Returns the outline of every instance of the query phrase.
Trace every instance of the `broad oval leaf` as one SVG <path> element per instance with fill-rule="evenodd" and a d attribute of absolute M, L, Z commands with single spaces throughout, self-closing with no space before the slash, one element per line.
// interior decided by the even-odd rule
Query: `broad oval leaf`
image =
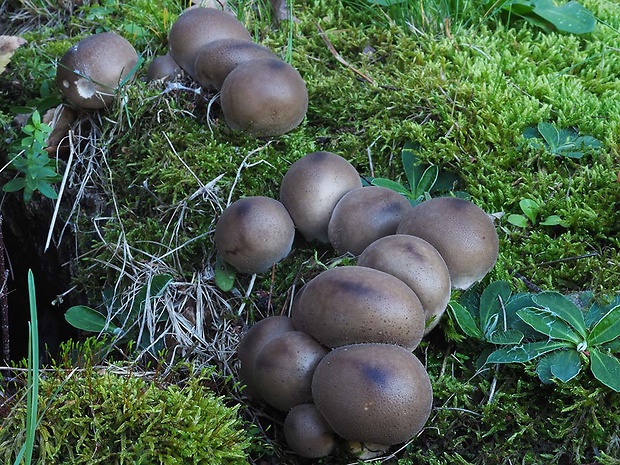
<path fill-rule="evenodd" d="M 395 191 L 403 195 L 407 196 L 411 196 L 411 193 L 400 184 L 394 181 L 388 179 L 382 178 L 374 178 L 371 182 L 372 185 L 375 186 L 387 188 Z"/>
<path fill-rule="evenodd" d="M 560 216 L 556 215 L 551 215 L 547 217 L 546 216 L 545 220 L 540 222 L 539 224 L 545 226 L 554 226 L 559 225 L 564 226 L 564 222 Z"/>
<path fill-rule="evenodd" d="M 26 183 L 25 178 L 21 177 L 18 177 L 7 182 L 3 187 L 3 191 L 8 192 L 15 192 L 20 190 L 24 188 Z"/>
<path fill-rule="evenodd" d="M 479 312 L 480 327 L 485 335 L 496 329 L 491 327 L 493 322 L 492 318 L 495 314 L 495 325 L 500 329 L 507 329 L 505 326 L 506 321 L 505 316 L 504 306 L 511 296 L 510 284 L 506 281 L 500 280 L 491 283 L 485 288 L 480 297 Z"/>
<path fill-rule="evenodd" d="M 587 340 L 589 345 L 597 345 L 606 343 L 620 337 L 620 304 L 610 310 L 595 324 L 590 333 Z"/>
<path fill-rule="evenodd" d="M 559 133 L 555 126 L 552 124 L 544 122 L 540 122 L 537 126 L 538 130 L 549 147 L 549 149 L 553 154 L 558 147 L 560 143 L 559 138 Z"/>
<path fill-rule="evenodd" d="M 104 332 L 113 335 L 118 335 L 122 329 L 107 320 L 106 316 L 88 306 L 78 305 L 69 308 L 65 313 L 65 320 L 74 327 L 81 330 L 98 333 Z"/>
<path fill-rule="evenodd" d="M 595 29 L 596 21 L 593 14 L 577 1 L 572 0 L 562 5 L 556 5 L 553 0 L 532 0 L 533 12 L 534 13 L 554 25 L 558 30 L 574 34 L 582 34 L 591 32 Z"/>
<path fill-rule="evenodd" d="M 487 360 L 487 364 L 518 363 L 524 363 L 554 350 L 566 348 L 571 348 L 571 344 L 564 341 L 538 341 L 499 349 L 490 354 Z"/>
<path fill-rule="evenodd" d="M 540 206 L 537 202 L 531 199 L 522 199 L 519 203 L 520 208 L 527 217 L 532 223 L 536 223 L 537 218 Z"/>
<path fill-rule="evenodd" d="M 233 288 L 236 277 L 236 273 L 232 266 L 228 265 L 229 264 L 222 259 L 219 254 L 216 256 L 216 260 L 214 270 L 214 275 L 216 286 L 221 290 L 225 292 L 229 291 Z"/>
<path fill-rule="evenodd" d="M 551 314 L 560 318 L 569 324 L 584 340 L 587 336 L 584 316 L 581 310 L 571 301 L 561 294 L 553 291 L 546 291 L 535 295 L 532 297 L 535 303 L 540 306 L 547 309 Z"/>
<path fill-rule="evenodd" d="M 523 333 L 521 331 L 514 329 L 509 329 L 507 330 L 497 330 L 490 333 L 487 337 L 488 342 L 493 344 L 504 345 L 513 345 L 520 344 L 524 337 Z"/>
<path fill-rule="evenodd" d="M 590 367 L 593 374 L 596 379 L 616 392 L 620 392 L 620 360 L 613 356 L 607 354 L 595 348 L 590 348 Z"/>
<path fill-rule="evenodd" d="M 551 354 L 545 356 L 540 359 L 536 367 L 536 372 L 539 378 L 543 384 L 551 384 L 553 381 L 553 375 L 551 371 L 551 366 L 553 362 L 553 355 L 555 354 Z"/>
<path fill-rule="evenodd" d="M 448 308 L 451 316 L 453 317 L 457 324 L 466 335 L 481 340 L 483 339 L 483 335 L 478 326 L 474 318 L 466 308 L 456 301 L 449 301 Z"/>
<path fill-rule="evenodd" d="M 518 227 L 525 228 L 528 226 L 528 221 L 526 217 L 522 215 L 518 214 L 511 214 L 506 218 L 509 223 L 514 225 Z"/>
<path fill-rule="evenodd" d="M 581 370 L 581 361 L 578 352 L 574 350 L 562 350 L 550 355 L 549 357 L 553 357 L 552 362 L 550 366 L 551 372 L 556 378 L 563 382 L 567 382 L 576 377 Z"/>
<path fill-rule="evenodd" d="M 436 182 L 439 172 L 439 168 L 435 165 L 430 165 L 424 172 L 421 177 L 417 186 L 415 186 L 415 195 L 418 196 L 431 192 L 432 188 Z M 412 186 L 412 193 L 414 190 Z"/>
<path fill-rule="evenodd" d="M 584 340 L 578 336 L 566 322 L 554 316 L 549 312 L 544 309 L 534 308 L 527 308 L 518 311 L 517 314 L 523 321 L 539 332 L 551 338 L 571 342 L 576 345 L 581 343 Z"/>

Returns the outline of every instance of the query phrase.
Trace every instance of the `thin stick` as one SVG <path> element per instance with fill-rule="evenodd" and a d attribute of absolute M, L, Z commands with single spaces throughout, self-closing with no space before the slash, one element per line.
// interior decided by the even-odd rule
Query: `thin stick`
<path fill-rule="evenodd" d="M 7 296 L 8 294 L 8 282 L 9 272 L 6 268 L 5 263 L 5 247 L 3 238 L 2 225 L 3 218 L 0 214 L 0 275 L 2 278 L 2 285 L 0 289 L 0 312 L 2 339 L 2 354 L 4 363 L 8 364 L 10 359 L 10 346 L 9 323 L 9 313 Z"/>
<path fill-rule="evenodd" d="M 336 59 L 336 60 L 362 78 L 370 84 L 376 86 L 374 80 L 355 68 L 346 61 L 339 53 L 334 47 L 327 37 L 324 31 L 318 23 L 317 27 L 319 31 L 319 34 L 326 45 L 328 49 Z"/>

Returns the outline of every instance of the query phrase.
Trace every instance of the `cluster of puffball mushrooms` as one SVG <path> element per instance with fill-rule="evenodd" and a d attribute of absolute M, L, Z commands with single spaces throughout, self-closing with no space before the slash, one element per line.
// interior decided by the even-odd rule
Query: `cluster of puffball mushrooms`
<path fill-rule="evenodd" d="M 284 434 L 290 448 L 301 457 L 316 458 L 332 454 L 342 439 L 358 450 L 386 451 L 390 446 L 408 441 L 422 429 L 432 410 L 432 388 L 427 372 L 412 351 L 437 324 L 447 306 L 452 289 L 465 289 L 484 277 L 497 261 L 499 243 L 493 220 L 471 201 L 450 197 L 434 198 L 413 206 L 397 192 L 378 186 L 363 187 L 357 170 L 343 158 L 331 152 L 313 152 L 291 164 L 281 181 L 280 200 L 260 196 L 240 198 L 224 210 L 215 228 L 215 245 L 220 256 L 240 273 L 263 273 L 290 253 L 296 230 L 307 240 L 331 243 L 338 253 L 358 256 L 356 265 L 331 268 L 310 280 L 295 295 L 289 316 L 271 316 L 257 322 L 245 334 L 239 343 L 240 377 L 250 395 L 286 413 Z"/>
<path fill-rule="evenodd" d="M 244 131 L 258 137 L 276 136 L 287 132 L 299 125 L 305 116 L 308 104 L 308 94 L 304 81 L 296 69 L 279 58 L 267 48 L 254 42 L 243 24 L 230 13 L 212 8 L 194 7 L 184 11 L 171 27 L 168 38 L 169 52 L 165 55 L 154 59 L 147 71 L 147 80 L 174 80 L 184 71 L 203 88 L 220 93 L 220 102 L 225 121 L 231 129 Z M 102 109 L 110 106 L 120 85 L 132 78 L 138 65 L 138 54 L 127 40 L 112 32 L 104 32 L 87 37 L 71 47 L 61 59 L 57 69 L 57 85 L 68 100 L 77 107 L 87 109 Z"/>

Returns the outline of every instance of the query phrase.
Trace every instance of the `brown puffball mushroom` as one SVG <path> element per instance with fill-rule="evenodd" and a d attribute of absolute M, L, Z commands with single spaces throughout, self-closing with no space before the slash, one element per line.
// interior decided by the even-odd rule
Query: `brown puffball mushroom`
<path fill-rule="evenodd" d="M 373 444 L 393 445 L 405 442 L 415 436 L 424 426 L 431 412 L 433 398 L 430 380 L 422 363 L 407 349 L 391 344 L 356 344 L 335 349 L 325 356 L 315 369 L 312 385 L 312 392 L 315 405 L 336 433 L 347 440 Z"/>
<path fill-rule="evenodd" d="M 340 199 L 349 191 L 362 186 L 359 175 L 354 167 L 342 157 L 330 152 L 320 151 L 307 154 L 292 164 L 285 174 L 281 182 L 280 193 L 280 200 L 288 210 L 298 230 L 308 242 L 315 240 L 325 243 L 329 243 L 328 232 L 328 226 L 333 210 Z"/>
<path fill-rule="evenodd" d="M 216 248 L 221 257 L 239 272 L 249 274 L 265 272 L 278 262 L 288 255 L 291 249 L 295 233 L 294 225 L 285 207 L 275 199 L 261 196 L 252 196 L 237 200 L 225 209 L 217 223 L 214 236 Z"/>
<path fill-rule="evenodd" d="M 438 251 L 426 241 L 418 237 L 409 235 L 391 235 L 379 239 L 368 246 L 359 257 L 356 265 L 378 269 L 399 278 L 413 290 L 419 298 L 425 313 L 426 322 L 424 334 L 428 334 L 439 322 L 447 306 L 451 296 L 451 284 L 449 272 L 444 260 Z"/>
<path fill-rule="evenodd" d="M 296 454 L 306 458 L 318 458 L 326 456 L 332 453 L 336 446 L 336 440 L 333 430 L 319 412 L 315 405 L 310 403 L 306 403 L 295 406 L 291 409 L 286 417 L 283 430 L 287 444 Z"/>
<path fill-rule="evenodd" d="M 168 40 L 170 54 L 176 61 L 191 77 L 195 77 L 194 66 L 198 52 L 203 46 L 215 40 L 227 38 L 236 38 L 251 41 L 251 37 L 244 25 L 231 14 L 217 9 L 211 8 L 196 7 L 185 10 L 174 23 L 170 30 Z"/>
<path fill-rule="evenodd" d="M 254 379 L 254 364 L 257 355 L 260 351 L 268 342 L 286 332 L 295 330 L 291 319 L 286 316 L 271 316 L 259 321 L 252 326 L 250 328 L 241 339 L 238 348 L 237 353 L 240 364 L 239 376 L 241 381 L 246 385 L 246 393 L 254 397 L 258 397 L 258 392 L 255 386 Z"/>
<path fill-rule="evenodd" d="M 289 64 L 275 57 L 273 58 L 256 58 L 238 65 L 228 74 L 221 87 L 220 103 L 227 125 L 234 130 L 244 131 L 256 137 L 267 137 L 281 135 L 297 127 L 305 117 L 308 105 L 308 94 L 305 83 L 298 71 Z"/>
<path fill-rule="evenodd" d="M 272 51 L 257 43 L 246 40 L 234 38 L 226 38 L 217 40 L 209 43 L 201 48 L 197 54 L 194 67 L 195 79 L 202 87 L 211 89 L 220 90 L 225 79 L 231 71 L 239 65 L 253 59 L 262 58 L 276 58 Z"/>
<path fill-rule="evenodd" d="M 162 80 L 163 81 L 176 81 L 181 75 L 182 71 L 179 65 L 169 53 L 154 58 L 147 69 L 147 82 Z"/>
<path fill-rule="evenodd" d="M 70 48 L 59 61 L 57 68 L 56 82 L 64 97 L 76 106 L 86 109 L 100 109 L 108 107 L 113 101 L 118 87 L 125 81 L 133 77 L 138 60 L 138 56 L 133 46 L 124 38 L 112 32 L 105 32 L 86 37 Z"/>
<path fill-rule="evenodd" d="M 312 402 L 311 386 L 313 373 L 318 363 L 328 353 L 327 349 L 305 332 L 299 331 L 293 331 L 284 333 L 265 344 L 256 357 L 254 367 L 254 383 L 262 399 L 270 405 L 282 411 L 288 411 L 297 405 Z"/>
<path fill-rule="evenodd" d="M 412 206 L 406 198 L 392 189 L 376 186 L 369 186 L 355 189 L 346 193 L 335 206 L 328 227 L 328 233 L 329 241 L 338 254 L 350 253 L 356 256 L 362 253 L 366 247 L 379 238 L 390 235 L 395 233 L 399 224 L 405 213 L 411 210 Z"/>
<path fill-rule="evenodd" d="M 375 269 L 357 266 L 346 266 L 333 268 L 323 272 L 306 284 L 298 307 L 294 307 L 292 315 L 293 323 L 296 329 L 307 332 L 323 344 L 331 348 L 355 343 L 374 342 L 397 344 L 412 350 L 418 345 L 422 338 L 425 321 L 425 315 L 420 301 L 411 288 L 394 276 Z"/>
<path fill-rule="evenodd" d="M 482 279 L 493 267 L 498 257 L 499 247 L 498 235 L 492 220 L 486 212 L 472 202 L 463 199 L 451 197 L 438 197 L 423 202 L 415 206 L 405 217 L 397 229 L 397 234 L 408 234 L 420 237 L 428 242 L 436 248 L 444 259 L 450 273 L 452 287 L 456 289 L 466 289 L 476 282 Z"/>

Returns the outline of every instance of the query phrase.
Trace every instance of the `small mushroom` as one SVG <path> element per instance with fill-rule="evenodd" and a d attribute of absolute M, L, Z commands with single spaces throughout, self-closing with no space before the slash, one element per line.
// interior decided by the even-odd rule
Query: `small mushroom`
<path fill-rule="evenodd" d="M 59 61 L 57 69 L 56 82 L 63 95 L 73 104 L 83 109 L 100 109 L 108 107 L 113 101 L 118 88 L 123 82 L 132 78 L 138 60 L 138 56 L 133 46 L 124 38 L 112 32 L 105 32 L 86 37 L 70 48 Z"/>
<path fill-rule="evenodd" d="M 261 196 L 252 196 L 238 200 L 226 208 L 218 220 L 215 230 L 215 242 L 217 250 L 222 258 L 239 272 L 249 274 L 265 272 L 274 264 L 286 257 L 291 249 L 294 238 L 295 230 L 294 225 L 285 207 L 275 199 Z"/>
<path fill-rule="evenodd" d="M 412 208 L 402 221 L 397 230 L 397 234 L 408 234 L 422 238 L 435 247 L 444 259 L 450 273 L 452 287 L 456 289 L 466 289 L 476 282 L 482 279 L 493 267 L 498 257 L 499 247 L 498 235 L 492 220 L 482 209 L 473 203 L 463 199 L 451 197 L 437 197 L 421 203 Z"/>
<path fill-rule="evenodd" d="M 176 81 L 181 75 L 182 71 L 179 65 L 169 53 L 154 58 L 147 70 L 147 82 L 158 81 L 160 80 L 165 81 Z"/>
<path fill-rule="evenodd" d="M 263 319 L 254 324 L 245 334 L 240 341 L 237 353 L 240 364 L 239 376 L 241 381 L 246 384 L 246 393 L 257 398 L 258 394 L 254 381 L 254 367 L 256 356 L 260 351 L 268 342 L 286 332 L 295 330 L 291 319 L 286 316 L 273 316 Z"/>
<path fill-rule="evenodd" d="M 262 58 L 276 58 L 272 51 L 257 43 L 246 40 L 234 38 L 227 38 L 214 41 L 209 43 L 201 48 L 197 55 L 194 67 L 195 73 L 195 79 L 202 87 L 220 90 L 225 79 L 231 71 L 241 64 L 253 59 Z"/>
<path fill-rule="evenodd" d="M 336 446 L 336 440 L 333 430 L 319 412 L 315 405 L 310 403 L 306 403 L 295 406 L 291 409 L 287 415 L 284 424 L 284 434 L 288 445 L 296 454 L 306 458 L 318 458 L 326 456 L 332 453 Z"/>
<path fill-rule="evenodd" d="M 276 136 L 286 133 L 299 125 L 305 116 L 308 105 L 308 95 L 305 83 L 297 70 L 287 63 L 275 58 L 256 58 L 239 65 L 230 72 L 224 81 L 221 88 L 220 103 L 226 122 L 231 129 L 243 131 L 257 137 L 265 137 Z"/>
<path fill-rule="evenodd" d="M 348 440 L 372 444 L 393 445 L 408 441 L 423 428 L 431 412 L 433 396 L 431 383 L 423 365 L 409 350 L 392 344 L 357 344 L 334 349 L 321 360 L 315 370 L 312 382 L 312 394 L 317 408 L 337 434 Z"/>
<path fill-rule="evenodd" d="M 292 164 L 289 168 L 281 181 L 280 194 L 280 200 L 288 210 L 298 230 L 308 242 L 315 240 L 325 243 L 329 243 L 328 232 L 328 225 L 333 211 L 337 203 L 348 191 L 362 186 L 359 175 L 354 167 L 342 157 L 330 152 L 320 151 L 307 154 Z"/>
<path fill-rule="evenodd" d="M 297 405 L 312 402 L 311 386 L 313 373 L 318 363 L 328 353 L 327 349 L 309 335 L 301 331 L 293 331 L 284 333 L 265 344 L 256 357 L 254 367 L 254 379 L 255 385 L 262 399 L 270 405 L 282 411 L 288 411 Z"/>
<path fill-rule="evenodd" d="M 213 8 L 196 7 L 185 10 L 174 23 L 170 29 L 168 41 L 170 54 L 176 61 L 191 77 L 195 77 L 194 66 L 198 52 L 203 46 L 215 40 L 227 38 L 236 38 L 251 41 L 252 39 L 249 33 L 242 23 L 235 18 L 232 14 Z"/>
<path fill-rule="evenodd" d="M 292 318 L 294 326 L 299 330 L 307 332 L 328 347 L 332 347 L 365 342 L 377 342 L 397 344 L 412 350 L 418 345 L 422 338 L 425 320 L 424 310 L 418 298 L 411 288 L 394 276 L 375 269 L 357 266 L 346 266 L 333 268 L 323 272 L 306 284 L 298 307 L 293 308 Z"/>
<path fill-rule="evenodd" d="M 411 288 L 419 298 L 425 313 L 426 322 L 424 334 L 428 334 L 439 322 L 447 306 L 451 296 L 451 284 L 449 272 L 444 260 L 438 251 L 430 244 L 419 237 L 408 235 L 391 235 L 379 239 L 367 247 L 360 256 L 357 262 L 357 266 L 364 266 L 380 270 L 397 277 Z"/>
<path fill-rule="evenodd" d="M 328 236 L 330 242 L 338 254 L 350 253 L 356 256 L 362 253 L 366 247 L 379 238 L 390 235 L 395 233 L 402 218 L 412 207 L 407 199 L 392 189 L 376 186 L 356 188 L 346 193 L 335 206 L 328 227 Z"/>

